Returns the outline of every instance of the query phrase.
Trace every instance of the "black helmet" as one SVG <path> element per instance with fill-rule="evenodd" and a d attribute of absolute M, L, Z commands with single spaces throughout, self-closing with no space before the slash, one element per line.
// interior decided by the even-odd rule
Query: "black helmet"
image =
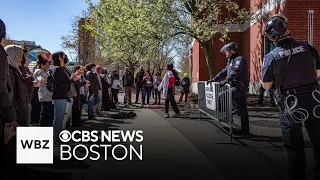
<path fill-rule="evenodd" d="M 282 15 L 275 15 L 271 17 L 267 20 L 267 21 L 265 25 L 265 35 L 272 41 L 276 41 L 282 37 L 284 37 L 287 30 L 287 27 L 288 21 L 286 17 Z"/>
<path fill-rule="evenodd" d="M 232 50 L 236 52 L 238 51 L 238 47 L 236 43 L 235 42 L 231 42 L 231 43 L 225 45 L 221 48 L 220 52 L 223 53 L 227 51 L 231 51 Z"/>
<path fill-rule="evenodd" d="M 3 21 L 0 19 L 0 41 L 3 39 L 6 33 L 6 27 Z"/>

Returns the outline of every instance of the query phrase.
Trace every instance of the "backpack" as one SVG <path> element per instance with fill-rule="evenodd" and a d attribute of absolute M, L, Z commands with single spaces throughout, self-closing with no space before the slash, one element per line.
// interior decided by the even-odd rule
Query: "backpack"
<path fill-rule="evenodd" d="M 53 92 L 55 89 L 56 85 L 54 77 L 54 74 L 56 70 L 56 66 L 53 70 L 49 70 L 48 73 L 49 75 L 47 79 L 46 88 L 51 92 Z"/>
<path fill-rule="evenodd" d="M 180 86 L 180 78 L 177 74 L 176 72 L 173 72 L 175 80 L 175 86 Z"/>

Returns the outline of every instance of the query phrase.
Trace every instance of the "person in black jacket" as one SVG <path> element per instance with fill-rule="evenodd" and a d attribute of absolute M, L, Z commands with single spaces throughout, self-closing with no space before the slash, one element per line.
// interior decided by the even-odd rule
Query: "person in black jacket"
<path fill-rule="evenodd" d="M 74 102 L 73 101 L 72 112 L 72 127 L 79 127 L 81 124 L 81 109 L 83 108 L 80 108 L 81 103 L 80 98 L 80 88 L 84 86 L 88 86 L 89 84 L 89 80 L 83 81 L 77 80 L 79 81 L 74 82 L 75 88 L 77 92 L 77 96 L 73 98 Z M 75 66 L 73 69 L 73 73 L 76 73 L 82 76 L 84 72 L 81 66 Z"/>
<path fill-rule="evenodd" d="M 86 68 L 88 72 L 86 74 L 86 79 L 90 81 L 89 92 L 89 96 L 87 104 L 88 106 L 88 120 L 96 119 L 94 111 L 94 106 L 96 105 L 100 102 L 99 93 L 99 82 L 98 78 L 94 72 L 95 72 L 96 65 L 92 63 L 88 65 L 87 64 Z"/>
<path fill-rule="evenodd" d="M 132 94 L 131 92 L 134 85 L 134 77 L 131 71 L 127 66 L 125 69 L 125 72 L 122 79 L 123 79 L 123 86 L 125 90 L 124 103 L 125 104 L 132 104 L 131 98 Z"/>
<path fill-rule="evenodd" d="M 63 126 L 63 121 L 66 111 L 67 104 L 68 100 L 68 92 L 70 88 L 71 83 L 74 81 L 78 81 L 80 77 L 77 73 L 71 75 L 66 71 L 65 66 L 65 60 L 66 56 L 65 53 L 61 52 L 57 52 L 52 54 L 52 57 L 54 65 L 55 66 L 52 72 L 54 79 L 53 94 L 52 98 L 54 107 L 54 118 L 53 122 L 54 138 L 56 142 L 59 142 L 59 135 L 62 130 Z"/>
<path fill-rule="evenodd" d="M 187 72 L 186 74 L 185 72 L 184 77 L 181 82 L 181 85 L 183 89 L 182 88 L 181 95 L 179 101 L 179 103 L 181 103 L 183 99 L 183 96 L 185 96 L 185 103 L 187 103 L 189 92 L 190 94 L 190 85 L 191 83 Z"/>
<path fill-rule="evenodd" d="M 3 47 L 1 45 L 0 48 L 0 65 L 1 69 L 0 74 L 0 122 L 0 135 L 2 138 L 3 134 L 3 126 L 7 123 L 11 124 L 14 128 L 18 125 L 16 112 L 12 102 L 12 98 L 11 98 L 10 94 L 12 94 L 12 88 L 10 84 L 9 67 L 8 61 L 7 59 L 7 55 Z M 4 23 L 0 18 L 0 41 L 5 38 L 6 30 L 6 28 Z M 0 147 L 3 144 L 1 143 Z M 3 140 L 3 138 L 0 139 Z"/>
<path fill-rule="evenodd" d="M 116 107 L 116 106 L 111 100 L 109 91 L 111 88 L 111 80 L 109 76 L 108 78 L 108 73 L 106 69 L 104 69 L 102 73 L 103 75 L 101 79 L 102 85 L 103 94 L 102 96 L 103 106 L 103 110 L 105 111 L 109 111 L 111 109 L 115 109 Z"/>
<path fill-rule="evenodd" d="M 8 163 L 8 156 L 10 161 L 12 161 L 11 157 L 7 154 L 5 150 L 7 146 L 4 142 L 4 126 L 7 124 L 15 130 L 15 129 L 18 125 L 17 120 L 17 116 L 16 111 L 12 102 L 12 97 L 13 93 L 11 85 L 10 86 L 9 66 L 7 58 L 7 55 L 3 47 L 0 44 L 0 69 L 1 67 L 0 74 L 0 151 L 1 177 L 4 178 L 8 173 L 9 164 Z M 6 32 L 6 28 L 4 23 L 0 18 L 0 41 L 2 41 L 5 37 Z M 11 143 L 15 145 L 15 142 Z"/>
<path fill-rule="evenodd" d="M 25 77 L 24 77 L 22 73 L 18 67 L 20 65 L 22 54 L 23 56 L 23 49 L 21 46 L 13 45 L 9 45 L 4 48 L 8 56 L 10 79 L 11 86 L 13 90 L 13 103 L 16 110 L 17 116 L 17 120 L 19 124 L 19 125 L 26 126 L 29 119 L 28 114 L 29 116 L 28 103 L 29 100 L 28 95 L 28 90 Z"/>
<path fill-rule="evenodd" d="M 145 75 L 145 71 L 144 71 L 143 67 L 140 67 L 140 69 L 138 73 L 137 73 L 135 78 L 136 90 L 136 97 L 135 104 L 137 104 L 139 99 L 139 95 L 141 91 L 142 93 L 143 82 L 142 82 Z"/>

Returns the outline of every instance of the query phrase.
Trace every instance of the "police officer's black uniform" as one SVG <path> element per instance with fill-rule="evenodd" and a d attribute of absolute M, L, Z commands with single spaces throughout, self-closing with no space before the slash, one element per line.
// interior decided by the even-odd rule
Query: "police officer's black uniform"
<path fill-rule="evenodd" d="M 304 140 L 302 132 L 302 122 L 304 122 L 313 146 L 314 156 L 316 162 L 315 173 L 315 179 L 320 180 L 320 117 L 320 108 L 315 107 L 320 104 L 320 94 L 318 94 L 317 75 L 316 70 L 320 70 L 320 59 L 317 50 L 311 45 L 305 42 L 299 42 L 292 39 L 284 33 L 287 31 L 287 20 L 284 16 L 272 16 L 267 22 L 266 27 L 266 35 L 275 42 L 277 47 L 264 57 L 261 81 L 265 83 L 269 82 L 273 82 L 274 87 L 273 91 L 278 103 L 281 114 L 280 117 L 280 124 L 285 147 L 289 160 L 289 168 L 291 179 L 296 180 L 304 180 L 306 163 L 304 145 Z"/>
<path fill-rule="evenodd" d="M 249 84 L 249 72 L 247 63 L 243 57 L 238 55 L 237 50 L 238 52 L 238 48 L 236 43 L 232 42 L 221 48 L 220 52 L 230 51 L 232 50 L 237 52 L 228 58 L 228 62 L 226 67 L 219 73 L 214 78 L 206 83 L 214 82 L 218 81 L 225 77 L 227 79 L 220 84 L 224 85 L 226 83 L 230 83 L 232 87 L 232 97 L 236 102 L 241 119 L 241 133 L 248 134 L 249 132 L 249 121 L 247 107 L 247 96 Z"/>

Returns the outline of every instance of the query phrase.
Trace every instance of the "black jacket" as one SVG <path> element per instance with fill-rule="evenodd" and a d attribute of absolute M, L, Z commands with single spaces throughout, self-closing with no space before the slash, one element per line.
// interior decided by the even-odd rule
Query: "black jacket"
<path fill-rule="evenodd" d="M 100 95 L 99 94 L 99 82 L 98 78 L 96 74 L 90 71 L 88 73 L 87 71 L 86 78 L 86 79 L 90 81 L 89 92 L 90 95 L 94 94 L 96 96 Z"/>
<path fill-rule="evenodd" d="M 17 120 L 15 109 L 12 102 L 12 97 L 13 93 L 12 88 L 10 83 L 9 66 L 6 53 L 2 46 L 0 44 L 0 69 L 1 67 L 0 74 L 0 116 L 1 118 L 4 123 L 9 122 L 11 122 Z"/>
<path fill-rule="evenodd" d="M 55 89 L 54 87 L 52 99 L 68 99 L 68 92 L 70 88 L 70 84 L 72 83 L 71 74 L 70 74 L 62 67 L 56 66 L 55 69 L 53 77 L 54 76 Z"/>
<path fill-rule="evenodd" d="M 123 76 L 123 87 L 132 87 L 134 84 L 134 77 L 132 73 L 125 73 Z"/>
<path fill-rule="evenodd" d="M 183 92 L 185 93 L 189 93 L 190 91 L 190 85 L 191 83 L 189 78 L 188 77 L 184 77 L 186 78 L 183 78 L 181 82 L 181 86 L 183 87 Z"/>
<path fill-rule="evenodd" d="M 28 95 L 28 90 L 25 78 L 20 73 L 17 68 L 10 65 L 9 66 L 10 80 L 11 86 L 13 90 L 13 97 L 12 101 L 15 108 L 17 117 L 17 121 L 19 125 L 25 126 L 29 118 L 28 104 L 29 100 Z"/>
<path fill-rule="evenodd" d="M 241 56 L 237 56 L 239 55 L 235 54 L 230 57 L 228 62 L 225 68 L 219 73 L 218 73 L 214 79 L 214 81 L 218 81 L 223 78 L 226 77 L 226 80 L 230 82 L 232 86 L 237 88 L 239 90 L 245 92 L 247 92 L 249 87 L 249 76 L 250 78 L 249 69 L 246 60 Z"/>
<path fill-rule="evenodd" d="M 143 71 L 139 71 L 136 75 L 135 82 L 137 86 L 143 86 L 143 79 L 145 75 L 145 72 Z"/>

